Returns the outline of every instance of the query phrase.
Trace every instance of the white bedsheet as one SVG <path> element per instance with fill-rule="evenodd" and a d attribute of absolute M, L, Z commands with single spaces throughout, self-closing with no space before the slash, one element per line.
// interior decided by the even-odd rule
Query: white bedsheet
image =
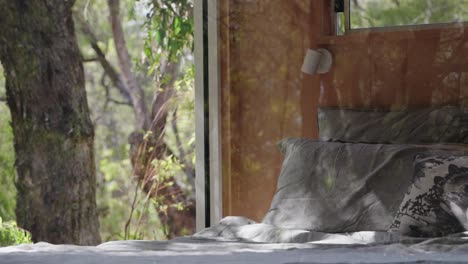
<path fill-rule="evenodd" d="M 468 263 L 468 232 L 454 235 L 449 237 L 429 239 L 424 240 L 399 237 L 388 233 L 370 232 L 361 232 L 345 234 L 328 234 L 298 230 L 282 229 L 263 224 L 258 224 L 244 218 L 233 217 L 224 219 L 219 225 L 206 229 L 191 237 L 183 237 L 168 241 L 117 241 L 104 243 L 96 247 L 88 247 L 68 245 L 53 245 L 46 243 L 0 248 L 0 263 L 49 263 L 53 264 L 70 263 L 97 263 L 101 264 L 138 263 L 292 263 L 444 263 Z"/>

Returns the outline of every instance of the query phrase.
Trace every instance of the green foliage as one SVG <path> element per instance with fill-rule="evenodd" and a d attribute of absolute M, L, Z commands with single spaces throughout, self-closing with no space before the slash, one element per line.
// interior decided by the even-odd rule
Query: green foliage
<path fill-rule="evenodd" d="M 139 1 L 121 1 L 121 14 L 126 40 L 139 82 L 146 92 L 149 105 L 155 92 L 159 92 L 159 86 L 155 86 L 155 79 L 159 80 L 156 85 L 161 85 L 170 78 L 175 77 L 175 94 L 168 107 L 178 114 L 170 114 L 164 140 L 169 147 L 179 155 L 183 150 L 185 160 L 194 163 L 194 69 L 190 58 L 193 41 L 192 1 L 177 0 L 163 1 L 141 0 Z M 107 101 L 105 97 L 124 102 L 121 96 L 111 85 L 98 63 L 85 63 L 88 97 L 96 130 L 95 142 L 98 186 L 97 194 L 102 240 L 129 239 L 166 239 L 167 228 L 159 219 L 159 214 L 171 207 L 183 210 L 183 204 L 166 205 L 162 203 L 162 197 L 154 199 L 143 192 L 137 180 L 132 177 L 132 167 L 129 158 L 129 146 L 126 139 L 134 129 L 133 109 L 125 105 L 116 104 Z M 106 0 L 93 0 L 85 11 L 84 6 L 75 6 L 79 13 L 87 12 L 88 21 L 96 32 L 102 49 L 106 52 L 106 57 L 112 64 L 117 65 L 117 58 L 107 17 L 100 15 L 105 9 L 107 13 Z M 172 184 L 168 179 L 174 176 L 178 184 L 183 186 L 187 195 L 193 195 L 193 183 L 187 178 L 178 160 L 172 157 L 166 159 L 153 161 L 152 165 L 157 172 L 152 184 L 155 191 L 168 187 Z M 181 73 L 176 76 L 165 75 L 162 69 L 167 61 L 179 63 Z M 79 35 L 80 47 L 87 58 L 94 56 L 85 38 Z"/>
<path fill-rule="evenodd" d="M 183 210 L 186 208 L 182 202 L 171 204 L 166 203 L 165 196 L 160 192 L 174 185 L 174 175 L 181 175 L 183 167 L 176 158 L 170 156 L 165 159 L 153 159 L 150 165 L 151 167 L 148 174 L 144 176 L 143 182 L 148 183 L 147 187 L 148 191 L 144 192 L 139 185 L 135 190 L 135 194 L 134 201 L 132 205 L 132 210 L 128 218 L 125 230 L 125 235 L 124 239 L 144 239 L 146 231 L 145 232 L 144 225 L 147 219 L 162 214 L 166 214 L 168 209 L 172 207 L 178 210 Z M 169 232 L 168 226 L 158 221 L 157 225 L 160 233 L 159 239 L 166 239 Z M 149 172 L 150 170 L 156 172 L 155 174 Z"/>
<path fill-rule="evenodd" d="M 154 74 L 159 69 L 162 61 L 180 61 L 187 49 L 193 51 L 193 40 L 194 28 L 192 15 L 193 3 L 189 0 L 152 0 L 146 2 L 149 11 L 147 14 L 148 19 L 145 24 L 147 34 L 144 46 L 144 52 L 147 59 L 150 64 L 148 71 L 148 75 Z M 164 75 L 159 77 L 163 79 Z"/>
<path fill-rule="evenodd" d="M 144 47 L 146 56 L 152 61 L 156 61 L 160 59 L 160 53 L 164 52 L 169 60 L 173 61 L 179 58 L 186 47 L 193 48 L 193 24 L 192 13 L 193 5 L 192 1 L 186 0 L 153 0 L 148 2 L 149 11 L 147 15 L 149 18 L 146 24 L 148 36 Z M 157 44 L 156 57 L 153 55 L 154 44 Z"/>
<path fill-rule="evenodd" d="M 161 202 L 161 198 L 155 199 L 146 196 L 135 179 L 131 177 L 132 168 L 129 156 L 129 146 L 126 141 L 133 128 L 133 123 L 126 120 L 132 120 L 133 114 L 131 108 L 119 105 L 109 105 L 106 109 L 99 107 L 105 95 L 99 87 L 88 86 L 88 95 L 93 112 L 93 116 L 96 121 L 96 132 L 95 140 L 98 184 L 97 189 L 97 199 L 99 214 L 101 236 L 103 241 L 127 239 L 144 239 L 161 240 L 166 238 L 167 226 L 160 223 L 159 213 L 173 207 L 183 210 L 183 204 L 166 205 Z M 186 150 L 186 157 L 190 162 L 194 162 L 194 128 L 193 111 L 194 107 L 193 76 L 194 72 L 193 67 L 189 67 L 175 85 L 177 92 L 173 103 L 178 105 L 178 114 L 176 122 L 179 132 L 181 147 Z M 175 174 L 177 182 L 184 186 L 185 191 L 190 195 L 193 191 L 193 187 L 183 172 L 178 160 L 171 156 L 164 160 L 154 160 L 152 164 L 158 172 L 156 179 L 153 183 L 156 190 L 171 185 L 171 182 L 163 182 Z M 173 130 L 167 129 L 165 136 L 165 142 L 174 149 L 178 149 L 178 144 Z M 167 122 L 173 122 L 172 114 Z"/>
<path fill-rule="evenodd" d="M 16 195 L 15 180 L 15 170 L 14 166 L 15 156 L 13 146 L 13 133 L 10 124 L 10 113 L 6 103 L 0 101 L 0 191 L 0 218 L 8 220 L 14 220 L 15 218 Z M 4 97 L 5 91 L 2 68 L 0 66 L 0 97 Z"/>
<path fill-rule="evenodd" d="M 101 229 L 101 235 L 103 240 L 124 239 L 123 228 L 123 223 L 125 223 L 128 213 L 128 209 L 131 202 L 132 193 L 134 189 L 128 171 L 131 171 L 131 166 L 128 158 L 119 158 L 120 155 L 124 155 L 125 152 L 121 153 L 116 153 L 116 148 L 112 149 L 106 148 L 99 150 L 99 147 L 97 150 L 98 161 L 97 168 L 98 179 L 97 198 Z M 96 132 L 99 137 L 102 132 L 102 126 Z M 95 142 L 99 144 L 102 142 Z"/>
<path fill-rule="evenodd" d="M 195 154 L 194 150 L 195 146 L 194 121 L 194 102 L 195 96 L 193 88 L 194 86 L 194 65 L 190 64 L 186 69 L 182 77 L 175 82 L 175 89 L 177 92 L 173 98 L 171 103 L 173 106 L 177 106 L 176 110 L 176 117 L 174 114 L 169 117 L 168 122 L 172 124 L 175 120 L 179 133 L 175 133 L 173 126 L 166 131 L 165 140 L 172 148 L 177 149 L 183 148 L 182 149 L 187 150 L 185 159 L 189 161 L 193 164 L 195 164 Z M 178 135 L 181 140 L 176 140 Z"/>
<path fill-rule="evenodd" d="M 6 246 L 10 246 L 22 244 L 28 244 L 32 243 L 31 236 L 31 234 L 27 231 L 18 227 L 17 226 L 15 221 L 3 222 L 1 216 L 0 219 L 0 247 Z"/>

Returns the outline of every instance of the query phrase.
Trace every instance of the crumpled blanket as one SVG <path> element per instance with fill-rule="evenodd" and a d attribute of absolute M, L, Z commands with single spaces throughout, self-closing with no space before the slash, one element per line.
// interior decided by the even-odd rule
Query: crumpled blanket
<path fill-rule="evenodd" d="M 266 243 L 307 243 L 330 244 L 369 244 L 373 243 L 384 244 L 395 243 L 405 241 L 409 243 L 423 240 L 419 239 L 402 237 L 395 233 L 384 232 L 366 231 L 346 233 L 339 233 L 335 234 L 312 231 L 296 229 L 289 229 L 277 227 L 268 224 L 258 223 L 250 219 L 243 217 L 230 216 L 222 219 L 219 224 L 196 233 L 193 237 L 218 238 L 234 241 L 242 241 Z"/>
<path fill-rule="evenodd" d="M 243 217 L 225 217 L 219 224 L 201 231 L 192 236 L 178 238 L 168 241 L 113 241 L 104 243 L 95 247 L 91 247 L 68 245 L 54 245 L 42 242 L 34 244 L 0 248 L 0 263 L 4 264 L 17 263 L 48 263 L 52 264 L 73 263 L 125 264 L 130 263 L 273 263 L 465 263 L 468 259 L 468 232 L 453 235 L 445 237 L 428 239 L 403 237 L 393 233 L 368 231 L 336 234 L 331 234 L 311 231 L 280 228 L 265 224 L 259 223 Z"/>

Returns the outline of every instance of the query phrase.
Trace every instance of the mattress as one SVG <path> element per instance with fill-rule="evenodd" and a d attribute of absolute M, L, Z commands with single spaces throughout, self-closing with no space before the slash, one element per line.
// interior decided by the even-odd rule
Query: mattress
<path fill-rule="evenodd" d="M 30 245 L 23 245 L 0 248 L 0 263 L 47 263 L 51 264 L 74 263 L 124 264 L 131 263 L 466 263 L 468 259 L 468 232 L 453 235 L 445 237 L 427 239 L 403 237 L 388 232 L 360 232 L 336 234 L 323 233 L 304 230 L 286 229 L 260 223 L 256 223 L 248 219 L 240 217 L 229 217 L 222 220 L 220 224 L 203 230 L 193 236 L 177 238 L 169 241 L 119 241 L 107 242 L 95 247 L 68 245 L 54 245 L 42 242 Z"/>

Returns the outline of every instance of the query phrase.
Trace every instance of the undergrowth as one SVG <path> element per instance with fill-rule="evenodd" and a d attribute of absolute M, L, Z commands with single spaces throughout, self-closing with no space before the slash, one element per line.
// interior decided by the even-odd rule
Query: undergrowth
<path fill-rule="evenodd" d="M 28 244 L 32 243 L 31 236 L 31 234 L 27 231 L 21 228 L 17 227 L 16 222 L 14 221 L 3 222 L 1 217 L 0 220 L 0 247 L 17 245 L 22 244 Z"/>

